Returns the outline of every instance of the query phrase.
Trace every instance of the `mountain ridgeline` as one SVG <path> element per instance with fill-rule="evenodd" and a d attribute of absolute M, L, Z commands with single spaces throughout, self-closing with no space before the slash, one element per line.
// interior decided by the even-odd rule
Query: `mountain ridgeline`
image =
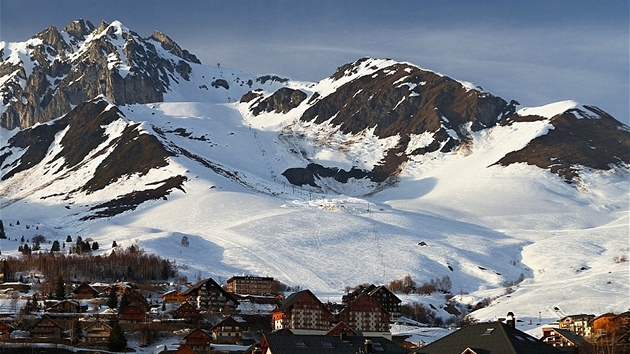
<path fill-rule="evenodd" d="M 332 76 L 317 83 L 304 85 L 276 76 L 247 76 L 202 65 L 196 57 L 159 31 L 144 39 L 118 22 L 96 25 L 81 19 L 69 24 L 61 32 L 51 26 L 25 42 L 0 48 L 0 99 L 2 103 L 0 126 L 9 130 L 18 129 L 0 150 L 0 172 L 8 204 L 26 197 L 10 185 L 22 183 L 30 175 L 42 173 L 48 177 L 31 192 L 44 190 L 83 168 L 91 168 L 81 185 L 74 185 L 45 197 L 62 196 L 69 199 L 103 190 L 134 175 L 144 178 L 144 190 L 135 187 L 94 204 L 83 218 L 109 217 L 134 208 L 148 200 L 164 199 L 176 188 L 184 191 L 189 175 L 176 173 L 152 177 L 150 172 L 167 169 L 175 158 L 187 159 L 250 189 L 257 189 L 239 170 L 231 170 L 227 161 L 216 161 L 177 143 L 179 138 L 212 143 L 207 135 L 196 136 L 183 128 L 160 126 L 126 117 L 121 108 L 170 101 L 194 101 L 206 94 L 209 104 L 231 104 L 252 120 L 286 116 L 286 123 L 277 130 L 280 135 L 289 132 L 287 154 L 302 162 L 268 167 L 273 171 L 280 171 L 284 179 L 295 186 L 314 189 L 331 188 L 328 179 L 344 184 L 362 181 L 372 184 L 371 194 L 393 186 L 409 162 L 423 156 L 469 152 L 479 132 L 527 122 L 546 123 L 545 133 L 534 136 L 524 147 L 507 153 L 491 165 L 500 166 L 524 163 L 548 170 L 569 183 L 577 181 L 582 168 L 602 170 L 627 167 L 630 162 L 630 129 L 598 107 L 574 105 L 550 115 L 517 109 L 518 101 L 500 98 L 477 87 L 407 63 L 366 58 L 341 66 Z M 316 145 L 320 140 L 309 135 L 313 127 L 350 137 L 366 136 L 395 142 L 385 147 L 375 163 L 358 162 L 350 166 L 325 166 L 306 150 L 295 149 L 288 146 L 306 141 Z M 195 97 L 186 97 L 185 84 L 195 89 Z M 340 152 L 351 149 L 349 141 Z"/>

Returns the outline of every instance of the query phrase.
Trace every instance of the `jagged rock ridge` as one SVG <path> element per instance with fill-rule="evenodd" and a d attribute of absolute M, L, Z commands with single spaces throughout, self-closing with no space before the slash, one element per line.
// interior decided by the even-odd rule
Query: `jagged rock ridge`
<path fill-rule="evenodd" d="M 0 75 L 9 78 L 0 89 L 0 97 L 5 108 L 0 117 L 0 126 L 10 129 L 29 127 L 39 122 L 47 122 L 68 112 L 71 108 L 102 94 L 116 104 L 160 102 L 172 81 L 187 80 L 191 69 L 190 63 L 200 63 L 196 57 L 180 47 L 167 36 L 158 32 L 146 39 L 127 29 L 118 20 L 109 25 L 103 21 L 97 29 L 90 21 L 81 20 L 70 23 L 61 33 L 53 25 L 26 41 L 26 54 L 21 57 L 18 49 L 7 53 L 4 47 L 0 53 Z M 159 46 L 172 55 L 168 56 L 155 46 Z"/>

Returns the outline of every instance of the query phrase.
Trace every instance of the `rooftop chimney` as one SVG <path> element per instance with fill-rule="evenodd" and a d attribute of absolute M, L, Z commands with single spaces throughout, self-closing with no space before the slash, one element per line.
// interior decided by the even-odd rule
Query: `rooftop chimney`
<path fill-rule="evenodd" d="M 514 328 L 516 328 L 516 319 L 513 312 L 508 312 L 507 317 L 506 324 L 511 327 Z"/>

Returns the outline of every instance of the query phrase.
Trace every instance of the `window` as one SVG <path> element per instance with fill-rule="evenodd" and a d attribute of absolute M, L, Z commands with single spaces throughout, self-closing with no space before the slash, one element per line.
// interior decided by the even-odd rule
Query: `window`
<path fill-rule="evenodd" d="M 485 332 L 481 335 L 490 335 L 494 330 L 494 328 L 487 328 Z"/>

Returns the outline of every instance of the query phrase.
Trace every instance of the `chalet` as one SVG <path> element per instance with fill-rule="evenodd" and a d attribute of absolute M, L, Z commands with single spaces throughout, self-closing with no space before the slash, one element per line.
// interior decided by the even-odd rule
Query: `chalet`
<path fill-rule="evenodd" d="M 86 282 L 83 282 L 77 287 L 73 290 L 73 298 L 78 299 L 90 299 L 98 297 L 99 293 L 98 291 L 91 286 Z"/>
<path fill-rule="evenodd" d="M 543 334 L 540 340 L 545 343 L 565 352 L 579 353 L 579 348 L 587 347 L 589 343 L 582 337 L 568 330 L 558 328 L 544 327 L 542 330 Z"/>
<path fill-rule="evenodd" d="M 174 303 L 181 303 L 189 300 L 190 296 L 184 296 L 181 291 L 177 290 L 171 290 L 161 295 L 163 302 Z"/>
<path fill-rule="evenodd" d="M 590 329 L 590 323 L 595 317 L 595 315 L 589 314 L 579 314 L 577 315 L 565 316 L 558 321 L 559 327 L 561 329 L 565 329 L 577 334 L 583 337 L 591 336 Z"/>
<path fill-rule="evenodd" d="M 353 292 L 343 296 L 342 301 L 344 305 L 349 303 L 362 294 L 366 294 L 377 301 L 390 315 L 391 321 L 394 321 L 400 317 L 402 300 L 399 298 L 385 286 L 376 286 L 372 284 L 366 287 L 361 287 Z"/>
<path fill-rule="evenodd" d="M 533 353 L 542 354 L 562 353 L 559 350 L 519 330 L 514 327 L 515 321 L 512 321 L 510 325 L 500 322 L 481 323 L 471 325 L 464 327 L 413 352 L 415 354 L 482 354 L 529 354 Z"/>
<path fill-rule="evenodd" d="M 62 313 L 66 314 L 73 313 L 80 313 L 87 309 L 81 306 L 78 301 L 68 300 L 64 300 L 58 302 L 46 309 L 47 312 L 54 313 Z"/>
<path fill-rule="evenodd" d="M 200 281 L 182 293 L 183 295 L 191 297 L 191 301 L 195 301 L 198 309 L 212 313 L 228 315 L 234 314 L 239 303 L 232 295 L 225 290 L 211 278 L 208 278 Z"/>
<path fill-rule="evenodd" d="M 133 290 L 128 293 L 123 295 L 126 299 L 129 306 L 136 306 L 140 308 L 145 312 L 149 312 L 149 305 L 147 300 L 141 293 L 136 290 Z"/>
<path fill-rule="evenodd" d="M 231 317 L 227 317 L 218 324 L 212 328 L 212 337 L 215 342 L 222 343 L 234 343 L 239 342 L 242 338 L 243 330 L 242 332 L 241 324 Z"/>
<path fill-rule="evenodd" d="M 265 334 L 261 342 L 261 350 L 262 354 L 286 354 L 307 353 L 312 354 L 327 353 L 346 354 L 367 353 L 400 354 L 409 354 L 408 350 L 383 337 L 370 338 L 358 336 L 343 338 L 339 336 L 317 335 L 296 335 L 272 333 L 270 334 Z"/>
<path fill-rule="evenodd" d="M 272 328 L 275 330 L 289 329 L 296 334 L 324 334 L 330 329 L 333 322 L 333 316 L 325 305 L 309 290 L 305 290 L 291 294 L 277 309 L 271 313 L 272 319 Z"/>
<path fill-rule="evenodd" d="M 210 351 L 210 344 L 212 339 L 212 335 L 203 330 L 199 328 L 192 330 L 186 337 L 185 335 L 183 344 L 190 349 L 194 351 Z"/>
<path fill-rule="evenodd" d="M 67 330 L 49 316 L 45 315 L 37 321 L 33 326 L 30 331 L 30 337 L 39 338 L 62 338 L 63 333 Z"/>
<path fill-rule="evenodd" d="M 14 327 L 4 322 L 0 321 L 0 340 L 7 340 L 10 338 L 10 334 L 14 329 Z"/>
<path fill-rule="evenodd" d="M 119 310 L 119 320 L 129 322 L 146 322 L 147 318 L 147 314 L 142 307 L 134 305 L 130 305 L 124 307 Z"/>
<path fill-rule="evenodd" d="M 363 293 L 349 302 L 343 310 L 339 314 L 339 321 L 346 323 L 351 328 L 358 332 L 360 332 L 365 336 L 384 336 L 389 338 L 391 335 L 389 331 L 390 321 L 390 315 L 381 305 L 378 301 L 367 294 Z"/>
<path fill-rule="evenodd" d="M 180 307 L 175 310 L 173 314 L 173 318 L 178 319 L 182 319 L 186 321 L 195 321 L 199 319 L 201 315 L 199 311 L 193 305 L 188 302 L 184 302 Z"/>
<path fill-rule="evenodd" d="M 609 313 L 598 316 L 591 321 L 591 333 L 590 340 L 600 346 L 612 347 L 617 346 L 626 346 L 630 349 L 630 312 L 626 312 L 619 314 Z"/>
<path fill-rule="evenodd" d="M 101 344 L 108 343 L 112 328 L 108 323 L 101 319 L 97 319 L 97 320 L 87 325 L 83 329 L 85 335 L 85 339 L 86 343 L 91 344 L 99 343 Z"/>
<path fill-rule="evenodd" d="M 273 277 L 245 276 L 234 276 L 227 280 L 227 285 L 226 290 L 231 293 L 246 295 L 258 295 L 263 296 L 270 295 L 274 293 L 273 289 L 274 279 Z"/>

